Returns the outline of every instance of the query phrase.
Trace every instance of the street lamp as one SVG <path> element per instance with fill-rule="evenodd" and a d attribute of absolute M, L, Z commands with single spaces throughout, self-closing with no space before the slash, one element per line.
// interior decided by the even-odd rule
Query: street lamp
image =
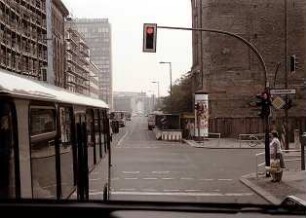
<path fill-rule="evenodd" d="M 149 109 L 150 112 L 154 111 L 155 104 L 154 95 L 154 91 L 153 90 L 149 90 L 146 92 L 151 93 L 152 93 L 151 97 L 149 94 L 149 107 L 150 111 Z"/>
<path fill-rule="evenodd" d="M 159 81 L 152 81 L 152 83 L 154 83 L 158 85 L 158 98 L 157 103 L 159 103 L 160 95 L 160 90 Z"/>
<path fill-rule="evenodd" d="M 172 66 L 171 62 L 167 62 L 161 61 L 158 63 L 163 64 L 169 64 L 169 68 L 170 80 L 170 95 L 172 95 Z"/>

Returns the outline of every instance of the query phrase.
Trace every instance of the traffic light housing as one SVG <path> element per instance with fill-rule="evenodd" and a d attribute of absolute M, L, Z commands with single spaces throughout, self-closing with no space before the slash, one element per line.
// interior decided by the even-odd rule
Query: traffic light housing
<path fill-rule="evenodd" d="M 299 68 L 297 66 L 298 64 L 296 55 L 291 55 L 290 58 L 290 72 L 294 72 Z"/>
<path fill-rule="evenodd" d="M 157 29 L 157 24 L 153 24 L 145 23 L 143 27 L 143 52 L 148 52 L 155 53 L 156 51 L 156 47 Z"/>
<path fill-rule="evenodd" d="M 255 110 L 258 111 L 259 111 L 257 115 L 261 118 L 264 119 L 264 118 L 269 116 L 270 115 L 270 111 L 271 101 L 269 93 L 265 92 L 256 95 L 256 99 L 255 104 L 249 104 L 254 107 L 255 107 Z"/>
<path fill-rule="evenodd" d="M 200 107 L 199 103 L 195 103 L 195 110 L 197 110 L 198 111 Z"/>
<path fill-rule="evenodd" d="M 291 108 L 292 107 L 293 107 L 292 99 L 288 98 L 286 100 L 286 104 L 281 108 L 283 109 L 287 109 L 287 110 Z"/>

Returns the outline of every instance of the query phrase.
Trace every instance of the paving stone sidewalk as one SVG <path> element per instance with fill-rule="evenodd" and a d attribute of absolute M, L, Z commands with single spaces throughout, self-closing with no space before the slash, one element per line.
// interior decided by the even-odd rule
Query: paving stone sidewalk
<path fill-rule="evenodd" d="M 240 181 L 267 200 L 268 201 L 273 204 L 279 204 L 288 196 L 295 196 L 302 203 L 306 206 L 306 171 L 284 171 L 282 181 L 280 182 L 271 182 L 271 178 L 267 177 L 263 175 L 256 177 L 255 173 L 246 175 L 241 177 Z"/>

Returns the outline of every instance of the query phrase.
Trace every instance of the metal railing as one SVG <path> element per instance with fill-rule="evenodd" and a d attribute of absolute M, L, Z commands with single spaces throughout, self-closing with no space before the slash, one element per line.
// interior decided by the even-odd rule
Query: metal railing
<path fill-rule="evenodd" d="M 241 147 L 241 143 L 243 142 L 247 142 L 250 147 L 255 147 L 257 145 L 262 144 L 260 143 L 264 142 L 264 138 L 265 134 L 263 133 L 251 133 L 247 134 L 239 134 L 238 140 L 239 142 L 239 147 Z"/>

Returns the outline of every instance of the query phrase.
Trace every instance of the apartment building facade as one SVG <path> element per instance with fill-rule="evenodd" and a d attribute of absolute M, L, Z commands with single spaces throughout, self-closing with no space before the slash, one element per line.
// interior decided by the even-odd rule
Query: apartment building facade
<path fill-rule="evenodd" d="M 65 88 L 72 92 L 81 93 L 79 94 L 89 95 L 90 87 L 90 81 L 89 83 L 90 75 L 90 71 L 89 67 L 90 63 L 89 55 L 90 51 L 85 41 L 84 37 L 77 29 L 73 20 L 67 20 L 65 24 L 65 29 L 66 51 L 66 58 L 65 81 Z"/>
<path fill-rule="evenodd" d="M 86 42 L 87 42 L 90 49 L 90 58 L 95 64 L 99 69 L 99 75 L 98 73 L 99 83 L 99 87 L 100 91 L 99 98 L 103 100 L 112 108 L 113 102 L 113 95 L 112 72 L 112 62 L 111 39 L 111 26 L 108 19 L 74 19 L 75 22 L 79 31 L 84 34 Z"/>
<path fill-rule="evenodd" d="M 46 80 L 47 54 L 47 43 L 45 39 L 47 33 L 46 16 L 46 4 L 45 0 L 0 0 L 0 67 L 9 71 L 25 75 L 38 80 Z"/>
<path fill-rule="evenodd" d="M 97 98 L 98 100 L 99 96 L 99 80 L 98 76 L 99 72 L 99 68 L 91 61 L 90 60 L 89 67 L 90 72 L 89 79 L 90 83 L 89 88 L 90 88 L 89 93 L 90 91 L 90 97 Z"/>
<path fill-rule="evenodd" d="M 65 84 L 65 35 L 65 20 L 69 13 L 68 9 L 64 5 L 61 0 L 46 0 L 47 24 L 47 34 L 48 56 L 47 79 L 48 83 L 50 83 L 60 87 L 64 88 Z"/>

